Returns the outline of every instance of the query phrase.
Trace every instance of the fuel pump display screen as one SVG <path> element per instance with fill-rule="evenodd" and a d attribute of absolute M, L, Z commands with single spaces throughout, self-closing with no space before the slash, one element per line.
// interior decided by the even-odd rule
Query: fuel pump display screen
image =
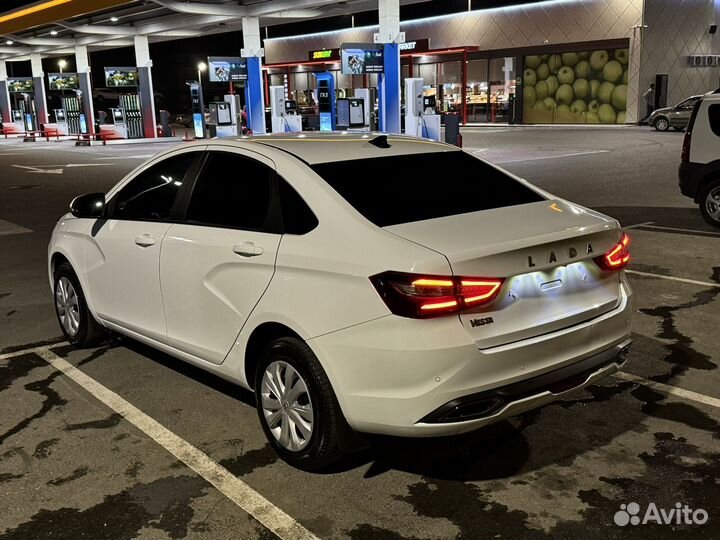
<path fill-rule="evenodd" d="M 342 73 L 346 75 L 358 75 L 370 73 L 382 73 L 384 70 L 384 50 L 382 45 L 368 44 L 343 44 L 341 50 L 341 65 Z"/>

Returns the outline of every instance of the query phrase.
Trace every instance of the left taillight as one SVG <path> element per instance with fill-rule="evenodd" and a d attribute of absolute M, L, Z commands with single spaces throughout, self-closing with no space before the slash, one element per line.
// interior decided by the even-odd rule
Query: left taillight
<path fill-rule="evenodd" d="M 453 276 L 432 276 L 389 271 L 370 277 L 372 284 L 393 314 L 411 318 L 429 318 L 456 313 L 490 303 L 497 297 L 504 280 L 500 278 L 477 278 Z"/>
<path fill-rule="evenodd" d="M 630 254 L 629 250 L 630 238 L 627 234 L 623 233 L 621 240 L 603 255 L 595 258 L 595 262 L 603 269 L 609 271 L 618 271 L 626 267 L 630 259 Z"/>

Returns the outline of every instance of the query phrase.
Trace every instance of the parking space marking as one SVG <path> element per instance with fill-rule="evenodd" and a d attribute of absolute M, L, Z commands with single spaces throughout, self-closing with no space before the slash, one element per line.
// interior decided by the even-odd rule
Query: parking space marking
<path fill-rule="evenodd" d="M 510 163 L 521 162 L 550 159 L 570 157 L 603 153 L 607 153 L 611 150 L 597 150 L 593 151 L 587 151 L 552 155 L 518 159 L 506 160 L 493 161 L 494 163 L 499 164 L 505 164 Z"/>
<path fill-rule="evenodd" d="M 707 287 L 720 288 L 720 284 L 711 282 L 707 282 L 696 280 L 665 275 L 645 272 L 633 270 L 626 270 L 626 273 L 633 275 L 637 275 L 645 277 L 655 278 L 679 282 Z"/>
<path fill-rule="evenodd" d="M 715 398 L 702 394 L 681 388 L 654 381 L 622 371 L 619 371 L 614 374 L 615 377 L 626 381 L 635 383 L 679 397 L 714 407 L 720 409 L 720 399 Z"/>
<path fill-rule="evenodd" d="M 6 236 L 20 234 L 32 233 L 33 231 L 29 229 L 8 221 L 0 220 L 0 236 Z"/>
<path fill-rule="evenodd" d="M 244 511 L 250 515 L 282 540 L 320 540 L 314 534 L 226 469 L 214 461 L 207 455 L 174 433 L 115 393 L 81 371 L 46 347 L 35 352 L 56 369 L 79 385 L 97 399 L 112 409 L 184 463 L 211 484 Z"/>
<path fill-rule="evenodd" d="M 624 230 L 637 228 L 641 227 L 645 227 L 654 223 L 653 221 L 647 221 L 649 222 L 645 222 L 622 227 Z"/>
<path fill-rule="evenodd" d="M 720 237 L 720 233 L 718 233 L 711 231 L 707 231 L 694 229 L 680 228 L 653 225 L 654 222 L 650 222 L 647 224 L 642 224 L 635 227 L 641 227 L 644 229 L 648 229 L 661 231 L 665 231 L 675 233 L 686 233 L 694 235 L 698 235 L 716 237 Z"/>

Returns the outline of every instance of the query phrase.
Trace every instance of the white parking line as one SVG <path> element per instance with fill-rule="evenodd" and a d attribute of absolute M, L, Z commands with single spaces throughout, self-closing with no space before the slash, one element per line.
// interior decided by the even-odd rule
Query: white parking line
<path fill-rule="evenodd" d="M 502 164 L 539 160 L 561 158 L 595 154 L 604 153 L 608 153 L 610 150 L 598 150 L 594 151 L 587 151 L 570 153 L 536 157 L 519 159 L 493 161 L 493 163 Z"/>
<path fill-rule="evenodd" d="M 100 401 L 118 413 L 205 479 L 239 507 L 258 521 L 282 540 L 320 540 L 316 536 L 237 477 L 214 461 L 207 455 L 169 430 L 152 418 L 51 351 L 47 348 L 34 351 L 56 369 L 75 382 Z"/>
<path fill-rule="evenodd" d="M 622 227 L 624 230 L 636 228 L 641 227 L 645 227 L 654 223 L 653 221 L 647 221 L 649 222 L 645 222 Z"/>
<path fill-rule="evenodd" d="M 4 236 L 20 234 L 30 233 L 34 232 L 32 230 L 8 221 L 0 220 L 0 236 Z"/>
<path fill-rule="evenodd" d="M 0 355 L 0 361 L 28 354 L 34 353 L 38 353 L 50 349 L 67 345 L 69 344 L 66 342 L 61 342 L 51 345 L 47 345 L 21 350 L 16 351 Z"/>
<path fill-rule="evenodd" d="M 661 226 L 652 225 L 653 221 L 646 224 L 636 225 L 636 227 L 641 226 L 651 229 L 663 230 L 677 232 L 685 232 L 693 234 L 700 233 L 704 235 L 715 236 L 720 237 L 720 233 L 718 233 L 711 231 L 706 231 L 694 229 L 681 228 L 677 228 Z"/>
<path fill-rule="evenodd" d="M 614 374 L 615 377 L 629 382 L 633 382 L 651 388 L 659 390 L 665 393 L 680 397 L 717 408 L 720 408 L 720 399 L 715 398 L 702 394 L 688 390 L 658 382 L 649 380 L 623 371 L 619 371 Z"/>
<path fill-rule="evenodd" d="M 720 284 L 716 283 L 676 277 L 639 271 L 633 270 L 626 270 L 626 273 L 633 275 L 637 275 L 647 277 L 667 280 L 702 286 L 707 287 L 720 288 Z"/>

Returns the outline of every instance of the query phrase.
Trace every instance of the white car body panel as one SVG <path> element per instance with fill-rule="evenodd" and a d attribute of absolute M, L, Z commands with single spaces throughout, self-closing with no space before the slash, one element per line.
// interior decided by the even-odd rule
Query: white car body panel
<path fill-rule="evenodd" d="M 65 256 L 77 272 L 91 311 L 104 325 L 248 388 L 246 349 L 254 331 L 266 323 L 282 324 L 308 343 L 326 372 L 348 423 L 359 431 L 417 436 L 460 433 L 554 398 L 546 393 L 510 404 L 491 418 L 457 423 L 422 423 L 422 418 L 449 400 L 549 372 L 629 342 L 630 290 L 622 272 L 602 273 L 592 260 L 619 240 L 622 233 L 616 220 L 558 199 L 382 228 L 371 223 L 291 152 L 300 152 L 303 159 L 328 161 L 457 150 L 441 143 L 395 137 L 391 149 L 376 148 L 358 135 L 307 135 L 303 143 L 286 135 L 193 144 L 161 154 L 131 173 L 105 196 L 107 200 L 146 167 L 180 151 L 229 150 L 261 157 L 303 197 L 320 224 L 306 235 L 275 234 L 174 223 L 106 221 L 93 238 L 93 220 L 64 216 L 53 233 L 48 254 Z M 460 275 L 507 278 L 495 303 L 462 314 L 422 320 L 393 315 L 368 278 L 388 270 L 429 275 Z M 537 290 L 545 273 L 554 280 L 557 272 L 564 272 L 563 287 L 541 294 Z M 232 251 L 234 246 L 250 241 L 264 249 L 260 256 L 245 258 Z M 567 257 L 568 248 L 590 241 L 595 251 Z M 157 239 L 155 246 L 138 247 L 132 239 L 147 233 Z M 500 321 L 494 325 L 472 327 L 472 319 L 490 315 Z M 614 363 L 588 376 L 586 384 L 618 367 Z M 545 260 L 549 249 L 557 251 L 557 263 Z M 532 256 L 537 266 L 528 268 L 527 257 Z"/>

